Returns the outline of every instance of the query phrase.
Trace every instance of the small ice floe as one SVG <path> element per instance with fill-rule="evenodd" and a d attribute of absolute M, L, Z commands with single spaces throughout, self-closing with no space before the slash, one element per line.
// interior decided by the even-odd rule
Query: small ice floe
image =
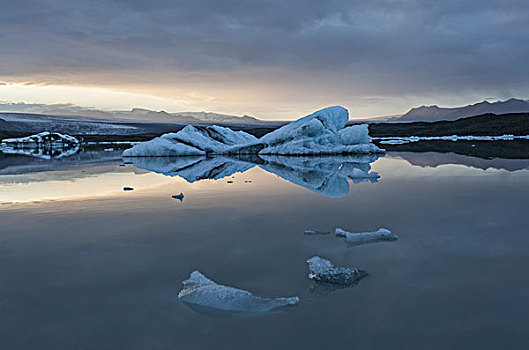
<path fill-rule="evenodd" d="M 305 230 L 304 233 L 306 235 L 327 235 L 331 233 L 330 231 L 326 231 L 310 230 Z"/>
<path fill-rule="evenodd" d="M 383 140 L 378 143 L 383 144 L 397 145 L 404 144 L 411 142 L 409 140 L 397 139 L 392 139 L 388 140 Z"/>
<path fill-rule="evenodd" d="M 335 231 L 336 236 L 345 237 L 346 243 L 353 245 L 360 245 L 364 244 L 377 242 L 382 241 L 394 241 L 398 239 L 398 236 L 387 229 L 383 228 L 373 232 L 361 232 L 357 233 L 349 232 L 337 227 Z"/>
<path fill-rule="evenodd" d="M 26 147 L 37 147 L 37 145 L 46 145 L 52 147 L 56 147 L 71 146 L 76 145 L 81 143 L 80 139 L 66 134 L 45 131 L 37 134 L 19 138 L 10 138 L 2 140 L 2 144 L 8 146 L 12 146 L 25 147 L 22 145 L 26 145 Z"/>
<path fill-rule="evenodd" d="M 355 285 L 364 277 L 368 274 L 366 271 L 355 268 L 339 267 L 335 267 L 329 260 L 316 256 L 315 256 L 307 260 L 309 271 L 308 278 L 318 282 L 322 282 L 343 285 Z"/>
<path fill-rule="evenodd" d="M 183 193 L 181 193 L 177 195 L 173 195 L 172 198 L 180 201 L 181 202 L 182 202 L 184 197 Z"/>
<path fill-rule="evenodd" d="M 253 295 L 251 292 L 231 287 L 218 284 L 208 278 L 198 271 L 194 271 L 187 280 L 183 281 L 184 288 L 178 293 L 178 299 L 196 311 L 212 316 L 239 316 L 259 314 L 298 304 L 299 302 L 299 297 L 274 298 L 266 298 Z"/>
<path fill-rule="evenodd" d="M 1 140 L 0 145 L 0 152 L 7 154 L 13 154 L 30 156 L 45 159 L 60 158 L 70 156 L 79 152 L 81 145 L 81 140 L 75 137 L 69 135 L 49 132 L 45 131 L 37 134 L 19 138 L 10 138 Z"/>
<path fill-rule="evenodd" d="M 109 152 L 114 151 L 114 148 L 105 148 L 104 150 L 105 152 Z"/>
<path fill-rule="evenodd" d="M 134 188 L 125 186 L 124 188 L 123 186 L 123 191 L 130 191 L 134 190 Z"/>

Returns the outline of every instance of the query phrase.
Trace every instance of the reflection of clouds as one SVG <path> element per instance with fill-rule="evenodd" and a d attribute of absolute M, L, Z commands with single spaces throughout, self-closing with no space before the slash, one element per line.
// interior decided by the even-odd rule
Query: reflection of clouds
<path fill-rule="evenodd" d="M 137 167 L 170 176 L 178 176 L 192 183 L 204 179 L 220 179 L 231 175 L 237 172 L 244 172 L 252 168 L 256 165 L 263 169 L 297 185 L 304 187 L 316 193 L 329 197 L 338 198 L 346 196 L 349 191 L 349 179 L 355 183 L 362 182 L 377 182 L 379 174 L 371 171 L 370 163 L 376 160 L 379 156 L 359 156 L 296 157 L 282 156 L 254 156 L 249 158 L 207 157 L 140 157 L 128 158 L 127 160 Z"/>

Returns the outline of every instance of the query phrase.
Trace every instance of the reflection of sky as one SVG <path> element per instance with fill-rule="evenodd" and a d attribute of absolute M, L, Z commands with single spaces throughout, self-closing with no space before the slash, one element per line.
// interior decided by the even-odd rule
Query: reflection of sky
<path fill-rule="evenodd" d="M 227 180 L 232 180 L 231 175 L 217 180 L 200 180 L 191 184 L 177 176 L 171 177 L 153 173 L 127 165 L 123 167 L 112 165 L 105 165 L 89 166 L 85 168 L 80 167 L 70 170 L 33 172 L 17 175 L 0 175 L 0 203 L 19 203 L 46 200 L 73 200 L 103 197 L 129 197 L 133 194 L 123 192 L 123 186 L 134 187 L 134 196 L 147 195 L 153 192 L 155 188 L 170 185 L 174 185 L 177 192 L 186 191 L 192 193 L 196 191 L 202 191 L 227 192 L 250 188 L 254 191 L 272 191 L 279 186 L 284 190 L 289 182 L 281 183 L 276 176 L 256 167 L 243 173 L 238 172 L 232 175 L 238 180 L 228 184 Z M 422 178 L 427 177 L 433 181 L 448 177 L 458 177 L 471 179 L 477 177 L 486 177 L 492 174 L 499 174 L 503 178 L 524 178 L 529 171 L 524 169 L 512 172 L 490 168 L 486 170 L 474 168 L 459 164 L 447 164 L 434 167 L 422 167 L 414 166 L 398 157 L 389 155 L 371 164 L 373 170 L 381 174 L 381 181 L 390 181 L 400 178 Z M 350 181 L 352 189 L 356 185 Z M 251 183 L 243 182 L 254 179 Z"/>
<path fill-rule="evenodd" d="M 7 321 L 0 328 L 0 339 L 11 348 L 32 348 L 35 343 L 44 348 L 125 348 L 140 344 L 156 348 L 214 348 L 227 343 L 233 349 L 264 348 L 324 348 L 331 344 L 337 348 L 431 348 L 432 343 L 441 348 L 522 348 L 527 340 L 529 282 L 524 278 L 529 261 L 526 208 L 529 171 L 483 170 L 457 165 L 442 165 L 435 168 L 416 167 L 403 160 L 387 156 L 371 165 L 381 176 L 380 182 L 353 184 L 346 198 L 331 199 L 290 183 L 257 167 L 236 177 L 187 183 L 179 178 L 153 174 L 136 174 L 129 165 L 121 173 L 93 172 L 93 178 L 59 178 L 59 184 L 90 188 L 90 197 L 0 206 L 0 277 L 0 312 Z M 220 320 L 208 318 L 179 303 L 176 297 L 182 281 L 196 268 L 219 283 L 244 289 L 261 296 L 301 296 L 299 306 L 287 311 L 254 318 Z M 356 287 L 338 290 L 321 297 L 312 293 L 305 260 L 315 254 L 328 258 L 339 266 L 354 266 L 370 272 Z M 367 231 L 386 226 L 400 237 L 397 241 L 351 248 L 335 236 L 304 236 L 304 229 L 332 230 L 337 226 L 352 231 Z M 0 192 L 10 186 L 22 189 L 25 184 L 2 184 Z M 182 203 L 170 197 L 182 191 L 185 196 Z M 133 192 L 122 192 L 122 186 L 136 187 Z M 39 182 L 34 188 L 46 186 L 46 182 Z"/>

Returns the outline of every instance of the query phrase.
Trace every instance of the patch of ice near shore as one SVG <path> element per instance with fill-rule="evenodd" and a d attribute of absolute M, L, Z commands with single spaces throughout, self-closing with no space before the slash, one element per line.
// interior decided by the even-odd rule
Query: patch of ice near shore
<path fill-rule="evenodd" d="M 373 232 L 366 232 L 354 233 L 346 231 L 340 228 L 336 228 L 335 231 L 336 236 L 345 237 L 345 241 L 349 244 L 358 245 L 376 242 L 381 241 L 394 241 L 398 239 L 398 236 L 387 229 L 383 228 Z"/>
<path fill-rule="evenodd" d="M 39 145 L 45 144 L 53 146 L 74 145 L 78 145 L 81 141 L 77 138 L 70 135 L 45 131 L 37 134 L 19 138 L 11 138 L 3 139 L 1 143 L 2 146 L 16 145 L 23 146 L 32 147 L 36 147 Z"/>
<path fill-rule="evenodd" d="M 351 154 L 381 154 L 385 152 L 370 142 L 367 124 L 345 127 L 349 117 L 348 112 L 345 108 L 338 106 L 323 109 L 284 126 L 258 139 L 251 135 L 242 131 L 234 131 L 228 128 L 217 126 L 188 126 L 176 133 L 170 133 L 146 142 L 137 144 L 123 153 L 124 157 L 184 156 L 214 154 L 221 155 L 243 154 L 276 155 L 328 155 Z"/>
<path fill-rule="evenodd" d="M 382 140 L 378 143 L 383 144 L 402 144 L 410 142 L 427 141 L 454 141 L 454 142 L 462 140 L 463 141 L 509 141 L 517 139 L 529 139 L 529 135 L 516 136 L 509 134 L 497 136 L 477 136 L 471 135 L 461 136 L 457 135 L 443 136 L 420 136 L 398 137 L 374 137 L 373 140 Z"/>
<path fill-rule="evenodd" d="M 231 287 L 218 284 L 209 279 L 198 271 L 194 271 L 187 280 L 183 281 L 184 288 L 179 292 L 178 296 L 179 300 L 193 307 L 198 307 L 204 310 L 226 312 L 236 314 L 255 314 L 264 313 L 287 306 L 296 305 L 299 301 L 299 297 L 273 298 L 267 298 L 255 296 L 251 292 Z"/>
<path fill-rule="evenodd" d="M 367 276 L 367 272 L 356 268 L 336 267 L 329 260 L 316 256 L 315 256 L 307 260 L 309 271 L 308 278 L 316 281 L 336 284 L 345 285 L 353 285 L 358 283 L 363 277 Z"/>
<path fill-rule="evenodd" d="M 47 132 L 48 131 L 20 138 L 13 138 L 3 139 L 0 145 L 0 153 L 8 154 L 29 156 L 44 159 L 61 158 L 70 156 L 80 151 L 81 140 L 75 137 L 66 134 Z"/>

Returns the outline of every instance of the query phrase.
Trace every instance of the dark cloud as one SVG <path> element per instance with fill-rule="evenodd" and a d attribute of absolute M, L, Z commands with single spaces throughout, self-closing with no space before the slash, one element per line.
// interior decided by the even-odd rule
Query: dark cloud
<path fill-rule="evenodd" d="M 163 79 L 177 83 L 183 74 L 208 73 L 217 74 L 239 72 L 248 79 L 258 79 L 265 75 L 277 75 L 276 82 L 302 76 L 304 86 L 333 83 L 356 94 L 390 96 L 402 94 L 443 93 L 469 89 L 480 89 L 499 96 L 515 91 L 527 91 L 529 67 L 529 2 L 525 0 L 445 0 L 386 0 L 354 1 L 348 0 L 314 1 L 289 0 L 253 1 L 216 0 L 174 1 L 105 0 L 83 1 L 61 0 L 2 0 L 0 43 L 0 77 L 68 74 L 73 81 L 97 72 L 99 78 L 133 80 Z"/>

